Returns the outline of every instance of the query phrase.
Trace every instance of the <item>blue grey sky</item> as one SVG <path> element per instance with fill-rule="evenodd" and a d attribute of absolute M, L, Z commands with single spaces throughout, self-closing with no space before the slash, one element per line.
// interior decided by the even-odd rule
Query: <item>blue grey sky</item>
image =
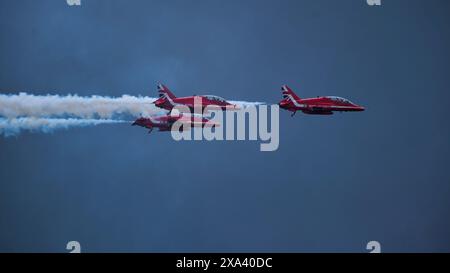
<path fill-rule="evenodd" d="M 66 94 L 119 96 L 123 94 L 155 96 L 157 82 L 164 82 L 178 95 L 210 93 L 234 100 L 277 102 L 281 99 L 280 86 L 287 83 L 302 97 L 338 94 L 368 108 L 365 112 L 318 116 L 297 115 L 292 119 L 287 112 L 280 112 L 280 147 L 276 152 L 261 153 L 257 142 L 176 142 L 166 133 L 147 134 L 145 130 L 124 124 L 62 130 L 49 134 L 24 133 L 16 137 L 0 138 L 0 252 L 64 252 L 67 241 L 78 240 L 85 252 L 365 252 L 367 241 L 378 240 L 384 252 L 450 252 L 450 246 L 449 103 L 450 2 L 445 0 L 408 0 L 382 1 L 381 7 L 369 7 L 364 0 L 284 0 L 280 1 L 242 0 L 147 1 L 141 0 L 82 0 L 82 7 L 69 7 L 64 0 L 0 0 L 0 93 Z"/>

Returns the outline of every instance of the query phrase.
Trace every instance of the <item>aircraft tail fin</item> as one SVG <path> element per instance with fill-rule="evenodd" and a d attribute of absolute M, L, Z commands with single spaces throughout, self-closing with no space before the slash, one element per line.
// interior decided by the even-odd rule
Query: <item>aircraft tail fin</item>
<path fill-rule="evenodd" d="M 286 85 L 283 85 L 281 89 L 282 90 L 283 98 L 292 98 L 296 100 L 300 100 L 300 97 L 297 96 L 291 88 Z"/>
<path fill-rule="evenodd" d="M 177 98 L 176 97 L 166 86 L 162 84 L 158 84 L 157 86 L 160 98 L 161 97 L 166 96 L 170 98 L 171 99 Z"/>

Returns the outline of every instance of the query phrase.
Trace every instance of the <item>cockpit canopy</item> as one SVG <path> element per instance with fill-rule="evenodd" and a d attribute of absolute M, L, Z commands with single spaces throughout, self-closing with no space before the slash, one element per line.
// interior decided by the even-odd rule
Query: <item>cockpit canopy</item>
<path fill-rule="evenodd" d="M 353 104 L 352 102 L 347 99 L 341 97 L 333 96 L 329 96 L 325 97 L 328 98 L 332 100 L 333 101 L 342 103 Z"/>
<path fill-rule="evenodd" d="M 226 100 L 220 97 L 212 95 L 205 95 L 204 97 L 208 99 L 209 100 L 221 102 L 226 102 Z"/>

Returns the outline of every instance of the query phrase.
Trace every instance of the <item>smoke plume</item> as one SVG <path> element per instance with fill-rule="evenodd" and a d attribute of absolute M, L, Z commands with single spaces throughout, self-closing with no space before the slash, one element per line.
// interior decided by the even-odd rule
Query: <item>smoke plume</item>
<path fill-rule="evenodd" d="M 56 129 L 85 126 L 92 126 L 102 124 L 111 124 L 124 122 L 139 117 L 144 117 L 168 112 L 157 107 L 152 103 L 157 99 L 149 97 L 125 95 L 120 97 L 92 96 L 87 97 L 75 95 L 68 95 L 64 96 L 56 95 L 35 95 L 24 93 L 17 94 L 0 94 L 0 135 L 8 136 L 20 134 L 24 130 L 35 132 L 42 132 L 46 133 L 51 132 Z M 240 102 L 233 102 L 244 108 L 248 105 L 256 105 L 261 103 Z"/>
<path fill-rule="evenodd" d="M 25 117 L 20 118 L 14 118 L 10 119 L 0 118 L 0 135 L 6 136 L 6 137 L 20 134 L 23 130 L 27 130 L 33 132 L 39 132 L 48 133 L 52 132 L 57 129 L 67 129 L 71 127 L 78 127 L 93 126 L 103 124 L 115 124 L 125 122 L 121 120 L 101 119 L 86 119 L 64 118 L 45 118 Z"/>

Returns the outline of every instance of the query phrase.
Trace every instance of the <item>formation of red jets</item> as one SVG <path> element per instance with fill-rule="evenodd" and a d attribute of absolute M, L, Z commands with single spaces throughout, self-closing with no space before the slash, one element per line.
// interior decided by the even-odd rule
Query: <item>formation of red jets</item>
<path fill-rule="evenodd" d="M 331 115 L 335 112 L 352 112 L 363 111 L 366 109 L 344 98 L 333 96 L 325 96 L 313 98 L 301 98 L 295 94 L 293 90 L 284 84 L 281 89 L 283 98 L 278 104 L 282 108 L 292 113 L 292 117 L 298 111 L 311 115 Z M 184 97 L 176 97 L 167 87 L 162 84 L 158 84 L 159 98 L 153 103 L 156 107 L 171 111 L 174 107 L 182 105 L 193 111 L 196 105 L 201 105 L 203 110 L 207 107 L 210 109 L 231 110 L 239 110 L 240 108 L 235 104 L 233 104 L 220 97 L 211 95 L 199 95 Z M 150 117 L 142 117 L 136 120 L 132 125 L 137 125 L 149 129 L 151 133 L 153 128 L 157 128 L 161 131 L 171 131 L 173 125 L 176 121 L 196 127 L 215 126 L 220 126 L 216 123 L 212 123 L 208 118 L 189 113 L 169 114 Z"/>

